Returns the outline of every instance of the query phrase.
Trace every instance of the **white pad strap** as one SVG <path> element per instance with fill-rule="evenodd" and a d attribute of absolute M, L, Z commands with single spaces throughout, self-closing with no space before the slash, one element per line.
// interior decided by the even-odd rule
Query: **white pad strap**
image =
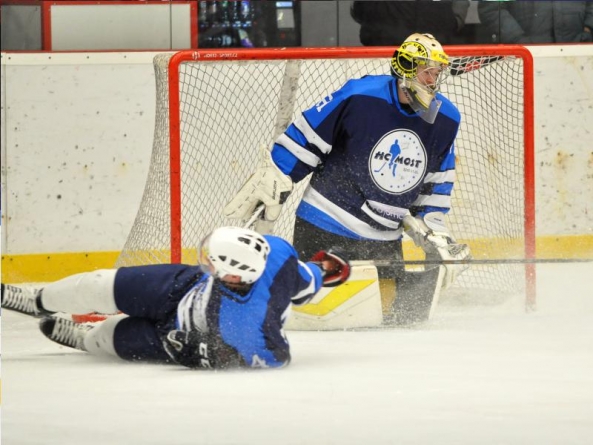
<path fill-rule="evenodd" d="M 84 339 L 84 346 L 89 353 L 94 355 L 101 356 L 119 357 L 114 348 L 114 334 L 117 324 L 124 319 L 127 318 L 127 315 L 118 315 L 116 316 L 109 317 L 88 332 Z"/>
<path fill-rule="evenodd" d="M 76 274 L 47 285 L 42 289 L 42 306 L 46 309 L 53 312 L 63 312 L 73 314 L 84 314 L 94 312 L 105 314 L 114 314 L 118 312 L 114 297 L 114 283 L 117 269 L 103 269 L 90 272 Z"/>

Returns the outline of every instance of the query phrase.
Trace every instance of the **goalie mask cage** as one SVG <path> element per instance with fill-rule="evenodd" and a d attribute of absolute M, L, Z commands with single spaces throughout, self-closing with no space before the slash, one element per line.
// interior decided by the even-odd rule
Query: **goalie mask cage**
<path fill-rule="evenodd" d="M 207 233 L 219 226 L 242 224 L 222 216 L 222 209 L 259 164 L 259 146 L 269 146 L 297 115 L 342 86 L 347 80 L 370 74 L 388 74 L 393 47 L 360 48 L 216 50 L 183 51 L 173 54 L 159 54 L 154 59 L 157 99 L 153 152 L 145 190 L 135 222 L 116 266 L 173 262 L 196 263 L 196 246 Z M 440 90 L 460 109 L 462 120 L 456 143 L 457 178 L 452 197 L 452 209 L 447 217 L 450 230 L 457 239 L 470 245 L 474 258 L 535 258 L 533 113 L 533 61 L 530 53 L 523 46 L 450 46 L 446 50 L 452 59 L 452 74 Z M 506 293 L 525 292 L 527 307 L 533 307 L 535 295 L 534 264 L 473 265 L 459 277 L 454 287 L 474 290 L 478 299 L 482 290 Z M 274 229 L 274 233 L 291 241 L 296 207 L 308 180 L 298 184 L 284 207 Z"/>

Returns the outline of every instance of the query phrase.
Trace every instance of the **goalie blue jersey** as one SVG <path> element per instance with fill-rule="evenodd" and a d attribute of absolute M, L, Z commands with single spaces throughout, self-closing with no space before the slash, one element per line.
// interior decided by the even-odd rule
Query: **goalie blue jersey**
<path fill-rule="evenodd" d="M 391 75 L 370 76 L 348 81 L 343 87 L 300 115 L 275 142 L 272 152 L 272 157 L 277 166 L 295 182 L 303 180 L 309 173 L 314 172 L 297 211 L 298 217 L 326 231 L 353 239 L 396 240 L 402 236 L 401 221 L 408 211 L 415 215 L 436 211 L 447 212 L 451 204 L 451 194 L 455 177 L 455 161 L 454 142 L 460 123 L 460 114 L 456 107 L 441 94 L 436 94 L 441 106 L 433 124 L 427 123 L 418 115 L 400 104 L 397 95 L 397 81 Z"/>
<path fill-rule="evenodd" d="M 289 314 L 291 304 L 302 305 L 308 302 L 320 288 L 322 283 L 321 269 L 317 265 L 300 261 L 294 248 L 286 241 L 278 237 L 265 235 L 271 249 L 263 274 L 244 295 L 232 291 L 207 274 L 201 273 L 200 279 L 185 295 L 178 305 L 176 328 L 185 330 L 194 329 L 207 330 L 235 349 L 249 367 L 279 367 L 288 364 L 290 360 L 289 345 L 282 328 Z"/>

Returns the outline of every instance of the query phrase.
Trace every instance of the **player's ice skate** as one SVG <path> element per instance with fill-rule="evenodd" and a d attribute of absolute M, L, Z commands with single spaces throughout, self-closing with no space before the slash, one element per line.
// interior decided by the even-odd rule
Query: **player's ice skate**
<path fill-rule="evenodd" d="M 61 345 L 69 347 L 83 351 L 87 351 L 84 345 L 84 339 L 87 334 L 93 327 L 93 325 L 76 323 L 66 318 L 54 315 L 42 318 L 39 325 L 41 332 L 49 339 Z"/>
<path fill-rule="evenodd" d="M 1 284 L 1 296 L 2 308 L 16 311 L 30 316 L 39 317 L 49 314 L 49 312 L 42 309 L 38 302 L 40 290 L 34 289 L 23 288 L 6 284 Z"/>

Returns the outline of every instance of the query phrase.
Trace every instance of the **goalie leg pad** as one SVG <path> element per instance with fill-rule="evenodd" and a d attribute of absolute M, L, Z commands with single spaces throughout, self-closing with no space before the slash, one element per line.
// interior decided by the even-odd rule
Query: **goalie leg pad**
<path fill-rule="evenodd" d="M 392 278 L 379 278 L 379 282 L 381 297 L 383 314 L 386 321 L 390 320 L 392 316 L 392 310 L 394 302 L 396 295 L 395 284 L 395 280 Z"/>
<path fill-rule="evenodd" d="M 399 325 L 409 325 L 424 322 L 430 319 L 437 305 L 445 272 L 445 266 L 440 266 L 424 271 L 408 271 L 399 278 L 396 285 L 397 289 L 396 296 L 393 306 L 393 311 L 394 317 L 392 323 Z"/>
<path fill-rule="evenodd" d="M 287 330 L 337 330 L 372 327 L 378 327 L 382 325 L 383 317 L 381 303 L 381 297 L 378 280 L 377 268 L 373 265 L 360 261 L 358 265 L 351 264 L 351 273 L 349 279 L 342 285 L 335 287 L 324 287 L 317 293 L 309 303 L 301 306 L 293 306 L 291 314 L 286 325 Z"/>

